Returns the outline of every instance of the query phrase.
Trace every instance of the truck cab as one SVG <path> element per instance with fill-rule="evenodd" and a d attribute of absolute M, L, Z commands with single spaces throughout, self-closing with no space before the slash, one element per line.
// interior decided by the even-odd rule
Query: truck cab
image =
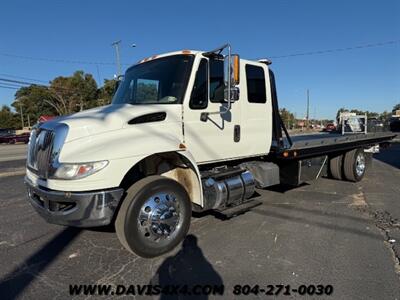
<path fill-rule="evenodd" d="M 49 222 L 69 226 L 90 227 L 114 224 L 120 241 L 130 251 L 145 257 L 153 257 L 171 250 L 183 239 L 189 228 L 191 212 L 212 210 L 237 212 L 239 208 L 246 210 L 259 203 L 251 200 L 256 187 L 265 187 L 280 183 L 280 179 L 288 177 L 288 172 L 299 173 L 298 168 L 307 164 L 294 158 L 304 150 L 285 149 L 279 118 L 273 74 L 267 61 L 249 61 L 232 54 L 230 44 L 211 51 L 199 51 L 185 50 L 149 57 L 128 68 L 118 87 L 111 104 L 55 119 L 40 125 L 32 131 L 28 151 L 26 181 L 29 200 L 38 213 Z M 315 152 L 317 165 L 312 170 L 320 175 L 329 158 L 326 152 Z M 332 148 L 335 156 L 344 154 L 337 148 Z"/>

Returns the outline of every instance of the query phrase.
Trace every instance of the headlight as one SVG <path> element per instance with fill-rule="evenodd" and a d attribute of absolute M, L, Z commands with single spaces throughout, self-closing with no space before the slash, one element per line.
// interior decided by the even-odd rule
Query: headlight
<path fill-rule="evenodd" d="M 65 179 L 70 180 L 83 178 L 93 174 L 99 171 L 108 165 L 108 161 L 100 161 L 96 162 L 92 162 L 75 164 L 65 163 L 61 163 L 57 168 L 54 173 L 52 177 L 54 179 Z"/>

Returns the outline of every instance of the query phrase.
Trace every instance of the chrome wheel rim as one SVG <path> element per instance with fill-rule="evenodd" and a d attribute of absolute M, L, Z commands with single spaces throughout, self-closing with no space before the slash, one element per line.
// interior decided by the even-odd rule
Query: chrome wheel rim
<path fill-rule="evenodd" d="M 365 163 L 365 158 L 364 154 L 360 153 L 357 155 L 356 162 L 356 172 L 358 176 L 362 176 L 365 171 L 366 164 Z"/>
<path fill-rule="evenodd" d="M 152 196 L 145 201 L 140 210 L 138 221 L 138 226 L 141 233 L 144 237 L 150 241 L 157 242 L 173 238 L 176 234 L 181 226 L 180 207 L 180 201 L 173 193 L 159 193 L 153 196 Z"/>

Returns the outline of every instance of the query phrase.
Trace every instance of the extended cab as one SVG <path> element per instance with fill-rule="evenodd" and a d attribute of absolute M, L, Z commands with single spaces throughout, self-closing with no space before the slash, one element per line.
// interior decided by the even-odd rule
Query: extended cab
<path fill-rule="evenodd" d="M 334 178 L 358 181 L 364 176 L 371 151 L 376 152 L 380 144 L 388 142 L 395 135 L 381 132 L 348 135 L 324 134 L 312 136 L 290 137 L 280 119 L 274 77 L 267 60 L 255 61 L 240 59 L 238 55 L 232 55 L 230 45 L 226 46 L 207 52 L 185 50 L 149 57 L 128 69 L 115 94 L 112 104 L 55 119 L 40 125 L 31 134 L 28 152 L 26 182 L 30 202 L 40 215 L 49 222 L 64 225 L 85 227 L 115 224 L 117 234 L 121 242 L 128 250 L 145 257 L 153 257 L 171 250 L 183 239 L 189 228 L 192 211 L 216 210 L 228 216 L 247 210 L 260 203 L 254 197 L 255 188 L 264 188 L 278 184 L 296 185 L 329 174 Z"/>

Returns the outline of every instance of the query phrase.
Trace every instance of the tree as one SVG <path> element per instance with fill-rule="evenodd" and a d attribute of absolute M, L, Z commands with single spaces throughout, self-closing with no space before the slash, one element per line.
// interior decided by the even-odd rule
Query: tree
<path fill-rule="evenodd" d="M 344 112 L 349 112 L 349 110 L 345 108 L 341 107 L 343 108 L 340 108 L 337 112 L 336 116 L 336 120 L 339 120 L 340 114 Z"/>
<path fill-rule="evenodd" d="M 355 113 L 357 115 L 366 115 L 368 119 L 371 118 L 377 118 L 379 117 L 379 113 L 375 112 L 365 111 L 354 109 L 353 109 L 349 112 Z"/>
<path fill-rule="evenodd" d="M 21 127 L 21 124 L 17 114 L 12 113 L 9 107 L 5 105 L 3 105 L 0 111 L 0 128 L 17 128 Z"/>
<path fill-rule="evenodd" d="M 379 119 L 382 121 L 386 122 L 390 120 L 388 119 L 390 119 L 392 114 L 389 112 L 385 110 L 384 112 L 379 115 Z"/>
<path fill-rule="evenodd" d="M 49 88 L 52 96 L 44 101 L 55 109 L 59 115 L 64 115 L 69 114 L 86 109 L 98 106 L 97 99 L 97 86 L 96 82 L 91 74 L 86 74 L 82 71 L 76 71 L 72 76 L 68 77 L 59 76 L 52 81 Z"/>
<path fill-rule="evenodd" d="M 393 108 L 392 113 L 395 114 L 396 112 L 396 110 L 400 110 L 400 103 L 398 104 L 396 104 Z"/>
<path fill-rule="evenodd" d="M 354 113 L 357 115 L 366 115 L 368 119 L 369 118 L 377 118 L 379 117 L 379 113 L 376 112 L 364 111 L 356 109 L 351 109 L 351 110 L 344 108 L 340 108 L 337 112 L 336 116 L 336 120 L 339 120 L 340 114 L 346 112 Z"/>
<path fill-rule="evenodd" d="M 82 110 L 109 104 L 114 94 L 116 87 L 116 80 L 105 80 L 104 84 L 101 88 L 97 88 L 97 85 L 92 75 L 81 71 L 77 71 L 71 76 L 61 76 L 57 77 L 50 82 L 50 86 L 40 85 L 32 85 L 20 88 L 15 95 L 15 101 L 11 104 L 19 114 L 21 107 L 25 120 L 29 117 L 32 125 L 42 115 L 64 115 L 73 113 Z"/>
<path fill-rule="evenodd" d="M 44 100 L 53 98 L 48 88 L 49 87 L 38 85 L 29 85 L 31 86 L 21 88 L 17 91 L 15 95 L 16 101 L 11 104 L 15 109 L 18 113 L 22 109 L 25 119 L 29 114 L 29 119 L 31 120 L 31 124 L 35 123 L 41 115 L 54 115 L 57 113 L 55 109 Z"/>
<path fill-rule="evenodd" d="M 290 128 L 294 127 L 295 123 L 295 118 L 293 114 L 291 112 L 284 108 L 280 109 L 280 115 L 283 122 L 286 127 Z"/>
<path fill-rule="evenodd" d="M 158 89 L 155 83 L 144 83 L 142 82 L 137 84 L 137 88 L 135 98 L 139 101 L 143 102 L 146 101 L 153 102 L 157 100 L 158 96 Z"/>
<path fill-rule="evenodd" d="M 101 105 L 105 105 L 110 104 L 113 96 L 114 96 L 116 88 L 116 85 L 117 81 L 113 79 L 110 80 L 106 79 L 104 81 L 104 85 L 100 88 L 98 90 L 98 104 Z"/>

